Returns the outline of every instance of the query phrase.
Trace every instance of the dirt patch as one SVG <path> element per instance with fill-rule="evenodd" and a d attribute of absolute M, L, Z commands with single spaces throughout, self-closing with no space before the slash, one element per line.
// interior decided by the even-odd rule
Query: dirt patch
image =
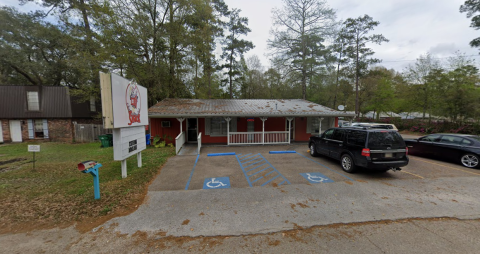
<path fill-rule="evenodd" d="M 344 182 L 350 185 L 353 185 L 353 183 L 349 181 L 346 181 Z"/>
<path fill-rule="evenodd" d="M 302 208 L 309 208 L 309 206 L 305 204 L 301 203 L 298 203 L 296 204 Z"/>
<path fill-rule="evenodd" d="M 278 187 L 278 184 L 276 183 L 272 183 L 273 188 L 274 187 Z"/>
<path fill-rule="evenodd" d="M 381 183 L 388 186 L 393 186 L 395 185 L 385 182 L 379 182 Z"/>
<path fill-rule="evenodd" d="M 183 225 L 188 225 L 190 221 L 190 220 L 187 219 L 183 221 L 182 224 Z"/>
<path fill-rule="evenodd" d="M 0 166 L 12 163 L 14 162 L 28 160 L 24 158 L 16 158 L 14 159 L 13 159 L 5 161 L 0 161 Z"/>
<path fill-rule="evenodd" d="M 14 170 L 20 168 L 19 166 L 30 162 L 26 162 L 24 163 L 18 163 L 9 167 L 0 167 L 0 173 L 2 173 Z M 28 159 L 24 158 L 17 158 L 13 159 L 4 161 L 0 161 L 0 166 L 1 166 L 17 162 L 21 161 L 25 161 Z"/>

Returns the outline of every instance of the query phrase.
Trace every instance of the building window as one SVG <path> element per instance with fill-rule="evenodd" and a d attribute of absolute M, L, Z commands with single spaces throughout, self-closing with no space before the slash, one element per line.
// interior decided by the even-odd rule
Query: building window
<path fill-rule="evenodd" d="M 44 138 L 44 137 L 43 120 L 41 119 L 37 120 L 34 120 L 34 126 L 35 138 Z"/>
<path fill-rule="evenodd" d="M 90 96 L 90 111 L 92 112 L 96 112 L 95 98 L 94 96 Z"/>
<path fill-rule="evenodd" d="M 28 105 L 27 106 L 29 111 L 39 111 L 39 103 L 38 92 L 36 91 L 27 91 L 27 101 Z"/>
<path fill-rule="evenodd" d="M 320 119 L 317 117 L 312 117 L 310 121 L 310 127 L 311 133 L 319 133 L 319 129 Z"/>
<path fill-rule="evenodd" d="M 213 136 L 226 136 L 227 134 L 227 121 L 222 117 L 218 117 L 216 118 L 212 118 L 211 121 L 210 135 Z M 232 131 L 232 124 L 230 124 L 230 131 Z"/>

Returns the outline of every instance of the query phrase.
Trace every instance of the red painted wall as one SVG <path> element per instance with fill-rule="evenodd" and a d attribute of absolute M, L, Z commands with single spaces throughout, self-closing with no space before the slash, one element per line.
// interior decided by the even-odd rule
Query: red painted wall
<path fill-rule="evenodd" d="M 310 133 L 306 133 L 307 127 L 307 118 L 305 117 L 299 117 L 295 118 L 295 141 L 308 141 L 311 135 Z"/>
<path fill-rule="evenodd" d="M 163 139 L 163 135 L 167 135 L 166 143 L 168 144 L 171 143 L 175 143 L 175 139 L 180 133 L 180 122 L 175 118 L 150 118 L 150 129 L 151 136 L 152 138 L 158 135 L 160 137 Z M 170 121 L 170 123 L 171 127 L 161 127 L 161 122 L 163 121 Z M 184 132 L 186 129 L 186 120 L 182 122 L 182 127 Z M 171 136 L 171 139 L 167 138 Z"/>
<path fill-rule="evenodd" d="M 202 132 L 202 143 L 227 143 L 227 136 L 213 136 L 215 137 L 205 135 L 205 118 L 199 118 L 198 122 L 199 132 Z"/>
<path fill-rule="evenodd" d="M 153 138 L 157 135 L 161 137 L 165 134 L 171 136 L 172 140 L 167 139 L 167 143 L 173 143 L 180 132 L 180 122 L 175 118 L 150 118 L 150 132 Z M 306 125 L 307 121 L 306 117 L 297 117 L 295 120 L 295 141 L 308 141 L 311 134 L 306 132 Z M 286 131 L 286 119 L 282 117 L 277 118 L 271 117 L 265 121 L 265 131 Z M 219 137 L 205 136 L 205 118 L 198 118 L 198 124 L 199 132 L 202 132 L 202 143 L 227 143 L 227 136 Z M 247 117 L 241 117 L 237 119 L 237 132 L 247 132 Z M 257 116 L 254 120 L 254 132 L 262 132 L 262 121 Z M 167 128 L 161 128 L 161 121 L 171 121 L 171 127 Z M 183 123 L 183 131 L 186 131 L 186 119 Z M 338 117 L 335 122 L 338 126 Z"/>

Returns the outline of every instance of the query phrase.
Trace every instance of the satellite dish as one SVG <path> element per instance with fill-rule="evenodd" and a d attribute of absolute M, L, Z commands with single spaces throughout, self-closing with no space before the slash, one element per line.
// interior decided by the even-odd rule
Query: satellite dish
<path fill-rule="evenodd" d="M 344 110 L 345 109 L 344 105 L 339 105 L 338 108 L 338 110 Z"/>

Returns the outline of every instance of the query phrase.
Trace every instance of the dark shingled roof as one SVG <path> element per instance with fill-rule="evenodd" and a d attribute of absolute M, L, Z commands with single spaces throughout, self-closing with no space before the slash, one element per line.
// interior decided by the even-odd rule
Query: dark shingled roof
<path fill-rule="evenodd" d="M 297 116 L 339 116 L 352 117 L 356 114 L 347 113 L 339 111 L 308 101 L 300 99 L 166 99 L 149 108 L 149 117 L 186 117 L 193 116 L 197 117 L 216 116 L 235 116 L 242 117 L 265 116 L 278 117 Z"/>

